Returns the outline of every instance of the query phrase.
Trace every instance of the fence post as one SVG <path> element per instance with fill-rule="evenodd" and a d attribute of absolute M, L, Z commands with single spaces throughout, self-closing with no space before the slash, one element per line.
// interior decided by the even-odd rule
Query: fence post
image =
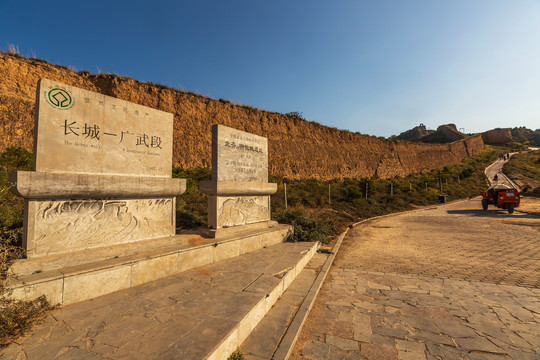
<path fill-rule="evenodd" d="M 287 177 L 285 177 L 283 178 L 284 190 L 285 206 L 285 210 L 287 210 L 287 184 L 288 180 Z"/>
<path fill-rule="evenodd" d="M 369 184 L 366 178 L 365 189 L 365 198 L 368 199 L 368 190 Z"/>
<path fill-rule="evenodd" d="M 329 181 L 328 186 L 328 194 L 329 204 L 331 204 L 331 184 Z"/>

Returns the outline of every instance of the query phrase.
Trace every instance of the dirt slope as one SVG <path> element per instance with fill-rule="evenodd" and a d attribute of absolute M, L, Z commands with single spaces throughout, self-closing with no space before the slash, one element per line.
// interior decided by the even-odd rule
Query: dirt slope
<path fill-rule="evenodd" d="M 151 83 L 142 83 L 129 78 L 109 74 L 93 75 L 87 72 L 75 72 L 63 66 L 52 65 L 40 60 L 23 58 L 0 53 L 0 133 L 2 137 L 0 152 L 9 146 L 22 146 L 32 151 L 33 144 L 35 94 L 37 81 L 41 78 L 47 78 L 173 113 L 175 118 L 173 160 L 174 165 L 190 168 L 209 165 L 211 156 L 211 124 L 218 123 L 264 136 L 269 138 L 270 173 L 288 175 L 291 179 L 310 178 L 330 179 L 347 177 L 356 178 L 377 175 L 382 178 L 401 176 L 455 163 L 483 148 L 484 144 L 480 136 L 449 144 L 438 145 L 405 143 L 332 128 L 273 112 L 262 111 L 248 106 L 239 106 L 223 100 L 215 100 L 188 92 L 180 91 Z"/>

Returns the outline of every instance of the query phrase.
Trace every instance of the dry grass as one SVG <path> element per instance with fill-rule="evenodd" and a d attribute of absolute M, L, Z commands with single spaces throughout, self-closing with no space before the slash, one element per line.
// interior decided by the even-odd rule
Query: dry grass
<path fill-rule="evenodd" d="M 30 301 L 9 299 L 10 293 L 4 289 L 3 282 L 6 277 L 8 269 L 12 262 L 25 256 L 25 251 L 22 246 L 22 229 L 23 203 L 21 199 L 12 194 L 9 190 L 12 185 L 8 180 L 7 172 L 18 170 L 29 170 L 32 166 L 32 154 L 21 148 L 10 148 L 0 155 L 0 347 L 6 346 L 29 330 L 33 324 L 41 319 L 51 307 L 45 297 Z"/>
<path fill-rule="evenodd" d="M 8 47 L 7 52 L 8 50 L 8 54 L 13 55 L 15 55 L 20 56 L 20 52 L 18 46 L 13 44 L 9 44 Z"/>
<path fill-rule="evenodd" d="M 504 173 L 510 176 L 523 190 L 523 194 L 527 195 L 540 197 L 540 151 L 536 151 L 532 152 L 524 152 L 515 155 L 504 165 L 503 169 Z"/>
<path fill-rule="evenodd" d="M 8 299 L 5 294 L 0 296 L 0 348 L 7 346 L 19 337 L 25 334 L 31 327 L 35 323 L 43 319 L 48 310 L 52 308 L 44 295 L 32 301 L 27 301 Z"/>
<path fill-rule="evenodd" d="M 51 307 L 44 295 L 37 299 L 29 301 L 9 299 L 10 293 L 0 284 L 0 348 L 5 347 L 31 329 L 32 325 L 42 319 Z M 5 228 L 0 228 L 0 282 L 5 279 L 8 268 L 14 260 L 24 257 L 25 251 L 19 244 L 17 232 L 10 231 Z"/>
<path fill-rule="evenodd" d="M 5 230 L 0 230 L 3 234 L 0 243 L 0 280 L 3 280 L 5 277 L 8 269 L 10 265 L 14 260 L 23 258 L 25 254 L 24 250 L 21 246 L 17 244 L 16 234 L 12 233 L 9 233 Z M 0 285 L 0 292 L 2 288 Z"/>

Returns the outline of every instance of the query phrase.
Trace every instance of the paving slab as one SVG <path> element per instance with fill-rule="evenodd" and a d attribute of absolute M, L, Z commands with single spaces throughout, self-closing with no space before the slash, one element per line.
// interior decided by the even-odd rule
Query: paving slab
<path fill-rule="evenodd" d="M 218 241 L 202 237 L 199 230 L 167 238 L 154 239 L 75 251 L 68 256 L 56 254 L 35 258 L 18 260 L 11 266 L 4 285 L 13 298 L 29 300 L 45 295 L 52 305 L 68 305 L 127 288 L 139 285 L 195 268 L 247 253 L 259 248 L 281 243 L 292 226 L 277 223 L 264 229 L 250 229 L 235 238 L 225 238 Z M 236 269 L 241 269 L 245 272 L 260 273 L 261 269 L 257 269 L 255 265 L 238 264 Z M 265 270 L 270 273 L 276 265 L 276 261 L 267 263 Z M 285 253 L 280 256 L 295 256 Z M 234 266 L 229 272 L 235 272 Z M 262 237 L 267 240 L 261 242 Z"/>
<path fill-rule="evenodd" d="M 236 349 L 272 305 L 272 294 L 276 294 L 275 300 L 282 295 L 285 281 L 291 273 L 293 278 L 302 271 L 298 264 L 306 263 L 301 259 L 313 256 L 318 246 L 314 243 L 283 243 L 257 250 L 251 253 L 187 271 L 172 276 L 55 310 L 26 337 L 0 352 L 0 359 L 56 359 L 86 358 L 99 359 L 151 359 L 155 358 L 186 359 L 220 358 Z M 236 264 L 242 264 L 247 271 L 238 268 Z M 292 292 L 289 297 L 299 299 Z"/>
<path fill-rule="evenodd" d="M 479 199 L 443 205 L 372 220 L 354 227 L 348 233 L 294 348 L 290 359 L 316 358 L 329 359 L 332 352 L 341 343 L 342 358 L 353 355 L 373 359 L 540 359 L 540 226 L 540 218 L 534 215 L 519 213 L 512 216 L 501 211 L 482 211 Z M 343 345 L 358 342 L 359 351 Z"/>
<path fill-rule="evenodd" d="M 298 311 L 305 300 L 317 277 L 328 255 L 321 253 L 317 253 L 310 261 L 270 310 L 240 347 L 240 350 L 244 356 L 266 359 L 271 359 L 288 329 L 292 320 L 296 316 Z"/>

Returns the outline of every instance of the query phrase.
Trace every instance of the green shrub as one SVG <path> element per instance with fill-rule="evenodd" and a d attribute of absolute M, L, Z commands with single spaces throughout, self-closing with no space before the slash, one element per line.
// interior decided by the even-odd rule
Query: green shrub
<path fill-rule="evenodd" d="M 228 360 L 244 360 L 244 356 L 240 351 L 236 351 L 230 355 L 227 359 Z"/>
<path fill-rule="evenodd" d="M 294 119 L 302 120 L 306 120 L 305 119 L 302 112 L 294 111 L 292 112 L 286 113 L 285 115 L 290 117 Z"/>
<path fill-rule="evenodd" d="M 525 152 L 512 156 L 508 162 L 504 166 L 502 171 L 510 177 L 520 181 L 522 188 L 524 194 L 532 196 L 540 196 L 538 189 L 537 182 L 540 181 L 540 155 L 537 150 L 534 152 Z"/>
<path fill-rule="evenodd" d="M 0 156 L 0 170 L 6 171 L 27 170 L 27 171 L 32 169 L 33 159 L 32 153 L 21 147 L 10 147 L 3 152 Z"/>
<path fill-rule="evenodd" d="M 172 174 L 172 178 L 182 178 L 186 179 L 186 192 L 176 198 L 176 227 L 184 229 L 189 229 L 204 226 L 207 222 L 207 195 L 203 193 L 199 190 L 199 182 L 205 180 L 211 180 L 211 169 L 207 168 L 196 168 L 188 171 L 178 167 L 173 167 Z"/>
<path fill-rule="evenodd" d="M 510 158 L 510 159 L 503 167 L 504 172 L 508 174 L 517 173 L 522 175 L 536 180 L 540 180 L 540 166 L 537 164 L 540 164 L 540 154 L 537 152 L 525 152 L 523 153 L 516 154 Z"/>
<path fill-rule="evenodd" d="M 467 178 L 473 175 L 474 171 L 472 168 L 466 168 L 460 173 L 460 177 L 463 179 Z"/>
<path fill-rule="evenodd" d="M 307 216 L 306 212 L 301 209 L 296 209 L 292 210 L 280 210 L 274 214 L 273 219 L 281 223 L 292 225 L 294 228 L 294 234 L 291 239 L 294 241 L 319 241 L 325 244 L 329 242 L 329 236 L 337 234 L 337 230 L 335 225 L 332 221 L 315 219 Z"/>
<path fill-rule="evenodd" d="M 12 261 L 24 256 L 24 251 L 22 248 L 23 206 L 24 200 L 11 193 L 10 189 L 12 185 L 7 178 L 10 171 L 25 170 L 31 170 L 32 166 L 32 154 L 26 150 L 20 147 L 10 147 L 0 155 L 0 278 L 3 278 L 7 269 Z"/>

